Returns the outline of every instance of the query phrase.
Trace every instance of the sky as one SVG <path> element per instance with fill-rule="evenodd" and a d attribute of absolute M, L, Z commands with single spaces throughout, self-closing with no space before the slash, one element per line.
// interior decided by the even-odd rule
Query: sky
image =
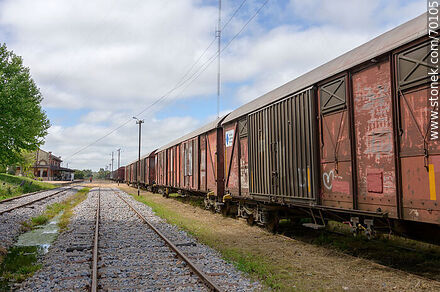
<path fill-rule="evenodd" d="M 120 166 L 138 159 L 138 127 L 132 116 L 142 119 L 142 156 L 147 153 L 215 119 L 217 115 L 217 62 L 215 58 L 217 47 L 215 37 L 218 19 L 218 0 L 38 0 L 0 0 L 0 41 L 23 58 L 44 98 L 42 105 L 50 120 L 51 126 L 42 149 L 61 157 L 69 168 L 98 170 L 111 164 L 111 153 L 115 152 L 114 169 L 117 165 L 116 149 L 121 149 Z M 221 85 L 220 115 L 225 114 L 322 64 L 415 17 L 426 11 L 426 0 L 371 0 L 367 1 L 337 0 L 328 1 L 322 0 L 222 0 L 222 22 Z"/>

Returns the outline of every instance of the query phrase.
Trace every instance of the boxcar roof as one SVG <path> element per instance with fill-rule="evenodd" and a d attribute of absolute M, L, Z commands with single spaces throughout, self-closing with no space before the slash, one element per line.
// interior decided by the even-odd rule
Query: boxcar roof
<path fill-rule="evenodd" d="M 398 47 L 419 38 L 427 33 L 427 14 L 425 13 L 373 39 L 326 63 L 275 89 L 246 104 L 231 112 L 224 120 L 222 124 L 226 123 L 256 110 L 288 95 L 306 88 L 318 82 L 364 62 L 372 59 Z"/>
<path fill-rule="evenodd" d="M 225 115 L 197 129 L 192 132 L 181 137 L 159 148 L 157 151 L 158 152 L 162 151 L 187 140 L 214 129 L 220 126 L 220 124 L 227 115 Z"/>
<path fill-rule="evenodd" d="M 149 153 L 140 157 L 141 160 L 145 158 L 150 156 L 151 155 L 156 151 L 158 150 L 156 149 L 150 152 L 147 152 Z M 127 162 L 127 166 L 132 164 L 138 161 L 138 159 L 136 159 L 132 161 L 128 163 Z"/>

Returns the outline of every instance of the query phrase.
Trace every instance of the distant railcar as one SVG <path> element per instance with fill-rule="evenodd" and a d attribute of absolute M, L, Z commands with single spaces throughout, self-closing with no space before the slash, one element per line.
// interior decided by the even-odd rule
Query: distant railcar
<path fill-rule="evenodd" d="M 123 165 L 121 168 L 120 166 L 117 170 L 113 171 L 110 178 L 111 178 L 111 180 L 118 182 L 124 182 L 125 180 L 125 168 Z"/>
<path fill-rule="evenodd" d="M 184 136 L 158 149 L 156 153 L 156 182 L 159 192 L 166 194 L 172 191 L 177 191 L 183 193 L 191 193 L 208 194 L 214 196 L 223 194 L 223 164 L 217 162 L 223 160 L 223 152 L 217 150 L 222 148 L 222 129 L 219 125 L 223 118 L 219 118 L 203 127 Z"/>

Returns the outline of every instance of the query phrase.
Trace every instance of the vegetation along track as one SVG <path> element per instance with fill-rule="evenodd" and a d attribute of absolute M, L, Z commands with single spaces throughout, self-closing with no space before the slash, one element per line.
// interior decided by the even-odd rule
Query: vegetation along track
<path fill-rule="evenodd" d="M 61 190 L 51 190 L 37 193 L 27 196 L 4 202 L 5 201 L 0 202 L 0 248 L 6 249 L 14 243 L 18 235 L 23 232 L 23 224 L 27 222 L 32 218 L 40 215 L 44 213 L 47 207 L 55 203 L 60 203 L 77 192 L 80 187 L 73 187 L 69 188 L 65 188 Z"/>
<path fill-rule="evenodd" d="M 230 288 L 234 291 L 248 291 L 260 286 L 249 281 L 233 270 L 233 267 L 212 255 L 208 248 L 192 242 L 188 237 L 182 238 L 182 234 L 173 226 L 161 221 L 159 229 L 156 224 L 159 219 L 145 206 L 135 201 L 128 195 L 117 190 L 105 188 L 95 188 L 90 191 L 88 198 L 76 208 L 67 232 L 61 234 L 44 259 L 43 268 L 22 284 L 21 289 L 25 291 L 46 290 L 76 290 L 107 291 L 111 290 L 174 291 L 226 291 Z M 157 226 L 152 226 L 151 221 Z"/>
<path fill-rule="evenodd" d="M 13 210 L 28 206 L 38 202 L 60 194 L 60 193 L 64 193 L 73 188 L 69 187 L 67 188 L 63 188 L 51 190 L 35 192 L 36 193 L 27 194 L 20 196 L 7 199 L 0 202 L 0 215 L 9 212 L 13 211 Z"/>

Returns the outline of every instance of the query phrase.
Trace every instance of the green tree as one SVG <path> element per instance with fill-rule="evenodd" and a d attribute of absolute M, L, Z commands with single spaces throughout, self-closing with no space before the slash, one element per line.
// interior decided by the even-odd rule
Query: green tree
<path fill-rule="evenodd" d="M 83 179 L 84 177 L 84 172 L 81 170 L 75 170 L 74 173 L 74 178 L 77 179 Z"/>
<path fill-rule="evenodd" d="M 22 149 L 21 152 L 18 163 L 19 167 L 20 165 L 21 172 L 25 175 L 29 177 L 33 177 L 34 176 L 31 170 L 30 169 L 35 163 L 36 159 L 35 154 L 35 152 Z"/>
<path fill-rule="evenodd" d="M 105 179 L 110 175 L 110 171 L 106 170 L 103 169 L 103 168 L 99 168 L 101 169 L 96 173 L 96 178 L 99 179 Z"/>
<path fill-rule="evenodd" d="M 23 65 L 22 58 L 7 50 L 6 44 L 0 45 L 0 165 L 4 166 L 16 164 L 22 161 L 22 150 L 35 151 L 43 142 L 43 138 L 47 135 L 47 130 L 50 126 L 49 120 L 41 107 L 42 96 L 31 76 L 29 69 Z"/>
<path fill-rule="evenodd" d="M 88 178 L 92 176 L 93 176 L 93 174 L 92 170 L 88 169 L 84 169 L 83 171 L 84 177 Z"/>

